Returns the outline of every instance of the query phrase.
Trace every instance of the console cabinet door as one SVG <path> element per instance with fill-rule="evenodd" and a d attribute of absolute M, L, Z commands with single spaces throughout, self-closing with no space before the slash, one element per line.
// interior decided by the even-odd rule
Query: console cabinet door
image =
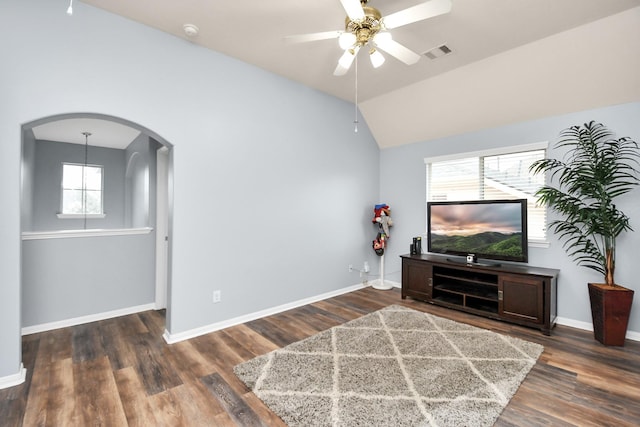
<path fill-rule="evenodd" d="M 402 265 L 402 298 L 408 296 L 431 299 L 432 297 L 432 287 L 433 283 L 432 274 L 433 269 L 432 264 L 423 262 L 404 259 Z"/>
<path fill-rule="evenodd" d="M 499 280 L 499 314 L 503 317 L 538 323 L 544 323 L 544 279 L 533 276 L 525 276 L 502 274 Z"/>

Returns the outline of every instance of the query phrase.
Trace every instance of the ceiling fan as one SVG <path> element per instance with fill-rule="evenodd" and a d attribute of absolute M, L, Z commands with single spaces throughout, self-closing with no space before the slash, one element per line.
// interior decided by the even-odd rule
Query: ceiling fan
<path fill-rule="evenodd" d="M 358 52 L 363 48 L 368 48 L 372 65 L 376 68 L 383 64 L 385 59 L 379 50 L 386 52 L 408 65 L 415 64 L 421 56 L 393 40 L 391 34 L 388 30 L 450 12 L 452 5 L 451 0 L 431 0 L 383 17 L 378 9 L 367 5 L 368 0 L 340 0 L 347 14 L 344 30 L 331 31 L 290 36 L 285 39 L 291 42 L 305 42 L 337 38 L 340 46 L 344 51 L 334 72 L 336 76 L 344 75 L 350 68 Z"/>

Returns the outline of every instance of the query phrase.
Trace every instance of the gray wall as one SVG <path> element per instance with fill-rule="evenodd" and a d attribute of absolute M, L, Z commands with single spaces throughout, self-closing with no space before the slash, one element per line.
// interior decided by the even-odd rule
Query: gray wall
<path fill-rule="evenodd" d="M 72 18 L 65 14 L 66 6 L 44 0 L 5 0 L 0 5 L 0 55 L 7 66 L 0 67 L 0 150 L 0 196 L 8 208 L 0 211 L 0 283 L 0 378 L 17 373 L 20 362 L 20 286 L 20 202 L 21 124 L 45 117 L 68 112 L 91 112 L 124 118 L 151 130 L 173 145 L 172 283 L 167 327 L 172 334 L 341 288 L 358 283 L 359 277 L 348 273 L 347 264 L 359 264 L 371 256 L 371 210 L 378 197 L 379 149 L 364 125 L 356 135 L 353 131 L 353 105 L 182 40 L 77 2 Z M 214 289 L 222 290 L 222 302 L 214 305 L 210 298 Z"/>
<path fill-rule="evenodd" d="M 35 166 L 33 170 L 33 218 L 31 231 L 44 231 L 80 229 L 84 228 L 84 219 L 58 219 L 57 214 L 61 212 L 61 196 L 62 162 L 84 163 L 85 151 L 83 145 L 49 141 L 36 141 Z M 123 228 L 125 224 L 124 194 L 125 184 L 125 150 L 91 146 L 88 150 L 88 164 L 103 165 L 103 180 L 104 184 L 103 201 L 103 208 L 106 215 L 103 219 L 87 219 L 87 229 L 106 228 Z"/>
<path fill-rule="evenodd" d="M 380 189 L 382 198 L 393 208 L 394 228 L 393 239 L 388 251 L 388 270 L 392 273 L 390 279 L 400 281 L 400 254 L 408 253 L 411 238 L 426 232 L 426 183 L 424 158 L 515 145 L 549 141 L 551 146 L 557 139 L 560 131 L 570 126 L 582 124 L 591 120 L 602 122 L 620 137 L 629 136 L 640 143 L 640 103 L 628 104 L 527 122 L 389 149 L 382 150 L 380 164 Z M 558 290 L 558 315 L 563 318 L 588 323 L 592 323 L 586 283 L 591 282 L 602 282 L 603 278 L 593 271 L 577 266 L 567 256 L 555 236 L 549 235 L 550 248 L 529 248 L 529 265 L 561 269 Z M 616 269 L 615 274 L 616 282 L 632 289 L 640 290 L 640 283 L 637 278 L 637 249 L 640 245 L 640 188 L 620 199 L 619 207 L 631 218 L 631 225 L 637 231 L 623 235 L 618 241 Z M 629 326 L 630 331 L 640 332 L 640 304 L 635 304 Z M 552 150 L 547 156 L 559 158 L 562 154 Z"/>
<path fill-rule="evenodd" d="M 130 228 L 148 227 L 150 223 L 150 216 L 155 209 L 155 181 L 156 151 L 158 144 L 150 139 L 147 135 L 141 134 L 129 145 L 125 151 L 125 159 L 126 163 L 124 197 L 125 197 L 125 227 Z"/>
<path fill-rule="evenodd" d="M 140 235 L 92 237 L 34 240 L 24 241 L 22 245 L 22 288 L 23 296 L 22 327 L 28 327 L 153 303 L 155 295 L 155 233 Z"/>
<path fill-rule="evenodd" d="M 33 202 L 34 184 L 33 179 L 34 175 L 36 146 L 36 141 L 32 131 L 29 129 L 23 132 L 22 158 L 21 183 L 21 221 L 22 231 L 28 231 L 32 230 L 33 216 Z"/>

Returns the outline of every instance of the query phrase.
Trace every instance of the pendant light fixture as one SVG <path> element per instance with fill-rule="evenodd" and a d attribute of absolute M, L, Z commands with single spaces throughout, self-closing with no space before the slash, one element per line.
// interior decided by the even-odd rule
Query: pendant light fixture
<path fill-rule="evenodd" d="M 73 0 L 70 0 L 70 2 L 67 11 L 66 10 L 67 15 L 72 16 L 73 14 Z"/>

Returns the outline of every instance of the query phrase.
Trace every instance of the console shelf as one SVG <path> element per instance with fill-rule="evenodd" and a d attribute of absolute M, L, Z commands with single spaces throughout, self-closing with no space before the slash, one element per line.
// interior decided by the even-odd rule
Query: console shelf
<path fill-rule="evenodd" d="M 402 255 L 402 298 L 410 297 L 431 303 L 484 316 L 540 329 L 544 334 L 549 335 L 556 318 L 556 295 L 558 270 L 511 264 L 495 265 L 466 264 L 457 262 L 442 256 L 424 255 Z"/>

